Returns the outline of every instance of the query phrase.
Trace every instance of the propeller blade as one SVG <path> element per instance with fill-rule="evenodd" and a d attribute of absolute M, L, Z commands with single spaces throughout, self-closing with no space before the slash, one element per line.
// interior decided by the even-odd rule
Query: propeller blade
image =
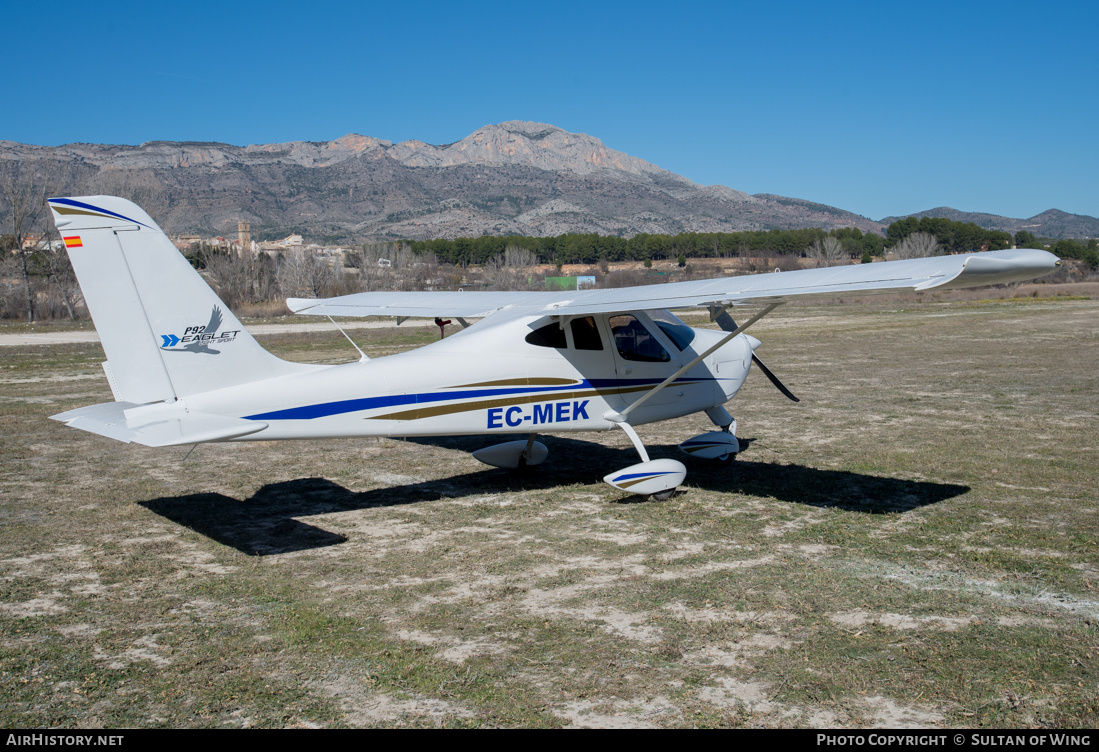
<path fill-rule="evenodd" d="M 762 372 L 772 383 L 777 388 L 788 398 L 795 402 L 800 402 L 800 399 L 793 394 L 762 361 L 753 351 L 752 359 Z M 737 326 L 735 322 L 727 311 L 723 311 L 713 320 L 725 331 L 731 332 L 736 330 Z"/>
<path fill-rule="evenodd" d="M 727 311 L 722 311 L 714 320 L 719 326 L 723 330 L 727 332 L 732 332 L 737 329 L 737 325 Z"/>
<path fill-rule="evenodd" d="M 753 362 L 758 366 L 761 371 L 772 383 L 780 391 L 788 398 L 795 402 L 800 402 L 800 399 L 794 395 L 762 361 L 754 352 L 752 358 Z"/>

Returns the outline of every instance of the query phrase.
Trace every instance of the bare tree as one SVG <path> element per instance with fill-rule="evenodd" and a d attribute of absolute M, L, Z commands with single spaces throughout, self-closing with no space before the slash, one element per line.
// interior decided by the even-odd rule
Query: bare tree
<path fill-rule="evenodd" d="M 435 260 L 432 254 L 421 256 L 413 253 L 408 243 L 401 241 L 365 243 L 359 250 L 348 253 L 346 257 L 346 264 L 358 270 L 359 281 L 358 286 L 363 291 L 382 290 L 422 290 L 425 283 L 429 283 L 425 276 L 425 265 L 435 267 Z"/>
<path fill-rule="evenodd" d="M 359 282 L 358 286 L 361 291 L 372 291 L 382 289 L 387 272 L 392 263 L 392 243 L 364 243 L 360 250 L 350 251 L 345 256 L 345 264 L 357 270 Z"/>
<path fill-rule="evenodd" d="M 325 297 L 338 280 L 340 267 L 331 263 L 329 259 L 319 255 L 299 252 L 286 254 L 280 261 L 276 274 L 281 293 L 285 297 Z"/>
<path fill-rule="evenodd" d="M 499 290 L 521 290 L 530 289 L 533 276 L 532 267 L 538 262 L 535 254 L 529 250 L 514 244 L 509 244 L 505 249 L 504 254 L 493 257 L 485 265 L 484 270 L 485 278 L 491 288 Z"/>
<path fill-rule="evenodd" d="M 928 233 L 918 232 L 909 235 L 900 241 L 892 250 L 893 259 L 906 259 L 919 258 L 942 255 L 942 250 L 935 236 Z"/>
<path fill-rule="evenodd" d="M 266 298 L 266 290 L 261 290 L 263 279 L 261 263 L 249 253 L 239 255 L 232 252 L 226 253 L 216 252 L 212 249 L 202 254 L 206 276 L 216 289 L 219 295 L 229 308 L 235 310 L 240 304 L 257 302 Z"/>
<path fill-rule="evenodd" d="M 14 246 L 10 245 L 11 236 L 5 235 L 0 246 L 0 318 L 17 318 L 25 314 L 22 285 L 18 281 L 19 260 L 14 252 Z"/>
<path fill-rule="evenodd" d="M 14 253 L 20 256 L 21 267 L 25 297 L 27 320 L 32 323 L 35 319 L 35 296 L 31 285 L 29 264 L 31 257 L 38 251 L 37 245 L 28 243 L 29 236 L 41 229 L 43 222 L 48 220 L 46 216 L 46 200 L 50 194 L 48 179 L 40 170 L 35 170 L 32 165 L 24 162 L 13 162 L 11 170 L 5 172 L 2 186 L 4 197 L 8 203 L 7 224 L 14 239 Z"/>
<path fill-rule="evenodd" d="M 68 255 L 60 239 L 52 242 L 53 232 L 47 227 L 44 232 L 42 241 L 40 245 L 48 277 L 56 286 L 60 300 L 71 320 L 77 319 L 77 307 L 82 298 L 82 294 Z"/>
<path fill-rule="evenodd" d="M 461 283 L 461 274 L 455 280 L 453 267 L 450 268 L 449 279 L 445 279 L 441 267 L 434 253 L 427 253 L 418 256 L 411 269 L 412 276 L 411 283 L 411 289 L 418 290 L 436 289 L 441 284 L 443 289 L 454 289 Z"/>
<path fill-rule="evenodd" d="M 509 244 L 505 249 L 504 259 L 506 267 L 515 269 L 520 268 L 525 269 L 534 266 L 537 262 L 537 256 L 530 250 L 519 246 L 515 244 Z"/>
<path fill-rule="evenodd" d="M 814 241 L 806 251 L 807 256 L 815 261 L 817 266 L 829 267 L 842 264 L 850 260 L 850 256 L 843 247 L 842 242 L 832 236 L 825 236 L 823 240 L 819 239 Z"/>

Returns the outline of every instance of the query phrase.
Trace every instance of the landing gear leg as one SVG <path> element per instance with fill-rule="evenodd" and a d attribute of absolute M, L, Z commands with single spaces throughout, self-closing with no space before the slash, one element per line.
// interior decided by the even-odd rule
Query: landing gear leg
<path fill-rule="evenodd" d="M 735 435 L 736 431 L 736 420 L 727 412 L 723 406 L 716 406 L 706 410 L 705 413 L 718 428 L 723 432 Z"/>
<path fill-rule="evenodd" d="M 644 446 L 634 428 L 627 423 L 623 422 L 617 424 L 627 435 L 630 439 L 643 462 L 649 462 L 650 458 Z"/>
<path fill-rule="evenodd" d="M 528 464 L 532 458 L 532 449 L 535 443 L 536 434 L 532 432 L 529 436 L 524 450 L 518 461 L 518 470 L 525 470 L 528 466 Z"/>
<path fill-rule="evenodd" d="M 536 466 L 544 462 L 548 455 L 548 450 L 544 444 L 535 440 L 535 434 L 531 434 L 526 441 L 522 440 L 513 441 L 488 447 L 473 452 L 474 458 L 488 465 L 508 469 L 522 469 Z"/>

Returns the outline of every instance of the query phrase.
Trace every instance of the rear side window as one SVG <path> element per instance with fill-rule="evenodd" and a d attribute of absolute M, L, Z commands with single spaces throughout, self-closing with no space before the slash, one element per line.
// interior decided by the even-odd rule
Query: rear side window
<path fill-rule="evenodd" d="M 525 338 L 526 342 L 536 346 L 563 349 L 567 347 L 565 332 L 557 322 L 553 322 L 530 332 Z"/>
<path fill-rule="evenodd" d="M 576 349 L 581 350 L 603 350 L 603 345 L 593 317 L 589 317 L 591 316 L 572 320 L 571 323 L 573 338 Z"/>

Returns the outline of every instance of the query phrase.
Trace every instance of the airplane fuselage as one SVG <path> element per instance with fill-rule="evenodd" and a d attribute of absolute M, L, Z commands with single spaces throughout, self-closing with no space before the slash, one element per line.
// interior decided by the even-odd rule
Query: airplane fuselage
<path fill-rule="evenodd" d="M 237 440 L 372 436 L 426 436 L 611 430 L 616 425 L 602 416 L 622 410 L 720 339 L 722 332 L 657 323 L 644 312 L 585 318 L 583 333 L 568 320 L 564 326 L 550 317 L 525 316 L 497 323 L 487 320 L 430 345 L 401 354 L 333 366 L 186 397 L 187 409 L 260 421 L 268 427 Z M 688 415 L 723 404 L 738 392 L 751 366 L 752 347 L 747 337 L 738 336 L 676 380 L 635 412 L 630 422 L 640 424 Z"/>

